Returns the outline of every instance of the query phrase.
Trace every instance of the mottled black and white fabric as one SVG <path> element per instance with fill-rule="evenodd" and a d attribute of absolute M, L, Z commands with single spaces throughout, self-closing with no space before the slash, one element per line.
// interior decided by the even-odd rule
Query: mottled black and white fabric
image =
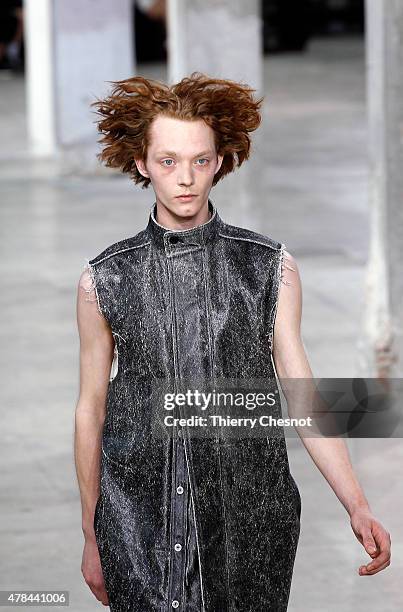
<path fill-rule="evenodd" d="M 275 378 L 272 351 L 274 325 L 283 266 L 285 245 L 259 233 L 224 222 L 209 199 L 210 219 L 204 224 L 182 231 L 165 228 L 156 221 L 156 203 L 151 208 L 147 226 L 135 235 L 111 245 L 87 263 L 100 311 L 109 323 L 115 340 L 115 357 L 108 389 L 106 416 L 102 435 L 101 486 L 93 520 L 111 612 L 253 612 L 284 612 L 287 608 L 300 529 L 301 499 L 297 486 L 290 472 L 285 437 L 228 437 L 223 430 L 210 437 L 191 437 L 188 427 L 175 426 L 172 435 L 156 437 L 153 428 L 154 407 L 151 389 L 153 381 L 164 380 L 176 382 L 193 377 L 247 379 Z"/>

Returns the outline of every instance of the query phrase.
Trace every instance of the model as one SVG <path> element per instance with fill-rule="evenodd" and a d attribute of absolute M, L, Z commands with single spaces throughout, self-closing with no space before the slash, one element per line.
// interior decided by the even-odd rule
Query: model
<path fill-rule="evenodd" d="M 152 390 L 161 381 L 167 381 L 170 391 L 180 392 L 183 380 L 269 380 L 313 377 L 300 336 L 301 286 L 297 264 L 282 242 L 256 232 L 224 222 L 210 196 L 211 187 L 250 157 L 250 133 L 261 124 L 260 106 L 264 98 L 255 99 L 249 86 L 196 73 L 172 86 L 139 76 L 116 82 L 110 96 L 94 103 L 100 116 L 98 126 L 104 146 L 99 158 L 108 166 L 119 168 L 146 189 L 151 183 L 155 196 L 145 229 L 110 246 L 89 261 L 79 280 L 77 306 L 80 341 L 80 394 L 76 410 L 75 459 L 82 504 L 82 524 L 85 540 L 81 572 L 95 596 L 113 612 L 167 612 L 174 609 L 184 612 L 284 612 L 287 608 L 300 530 L 301 496 L 289 468 L 285 436 L 230 435 L 223 424 L 206 436 L 193 435 L 182 406 L 164 435 L 158 435 L 159 409 Z M 308 451 L 349 514 L 353 532 L 374 560 L 358 569 L 363 576 L 376 573 L 390 564 L 390 535 L 373 515 L 353 470 L 342 438 L 302 438 Z"/>

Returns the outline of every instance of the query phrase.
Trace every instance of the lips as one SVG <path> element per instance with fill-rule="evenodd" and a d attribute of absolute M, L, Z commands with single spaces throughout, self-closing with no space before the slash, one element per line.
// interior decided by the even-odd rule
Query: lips
<path fill-rule="evenodd" d="M 176 197 L 180 198 L 195 197 L 196 197 L 196 194 L 182 194 Z"/>

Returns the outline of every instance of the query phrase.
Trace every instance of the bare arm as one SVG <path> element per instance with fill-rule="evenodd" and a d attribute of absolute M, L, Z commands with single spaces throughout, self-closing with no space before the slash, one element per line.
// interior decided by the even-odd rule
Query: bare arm
<path fill-rule="evenodd" d="M 105 416 L 106 400 L 111 364 L 113 358 L 114 340 L 109 326 L 104 317 L 99 313 L 94 289 L 91 289 L 91 279 L 87 271 L 83 271 L 79 281 L 77 299 L 77 319 L 80 341 L 80 390 L 75 415 L 75 438 L 74 442 L 75 462 L 82 507 L 82 527 L 85 540 L 82 569 L 85 579 L 98 599 L 107 606 L 107 597 L 105 592 L 93 525 L 96 502 L 99 496 L 100 480 L 100 462 L 102 433 Z"/>
<path fill-rule="evenodd" d="M 315 464 L 326 479 L 349 514 L 352 528 L 357 538 L 372 557 L 377 558 L 368 565 L 359 567 L 359 574 L 366 575 L 376 573 L 390 564 L 390 535 L 372 515 L 368 502 L 353 470 L 350 460 L 347 446 L 342 438 L 310 437 L 302 436 L 297 426 L 298 434 Z M 307 379 L 314 378 L 303 345 L 300 331 L 302 308 L 302 293 L 300 277 L 296 261 L 289 253 L 285 252 L 286 260 L 283 269 L 283 281 L 280 285 L 280 291 L 273 340 L 273 358 L 279 379 L 294 379 L 298 378 Z M 284 392 L 290 414 L 293 410 L 293 403 L 297 403 L 297 399 L 284 386 Z M 376 547 L 373 552 L 370 547 Z"/>

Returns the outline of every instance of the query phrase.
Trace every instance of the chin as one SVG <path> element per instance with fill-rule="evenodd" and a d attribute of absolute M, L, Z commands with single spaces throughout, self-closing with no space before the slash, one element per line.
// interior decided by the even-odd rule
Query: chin
<path fill-rule="evenodd" d="M 197 200 L 196 198 L 191 202 L 187 202 L 189 203 L 184 202 L 176 201 L 175 202 L 174 212 L 180 216 L 184 217 L 189 216 L 193 216 L 198 212 L 199 208 L 197 204 Z"/>

